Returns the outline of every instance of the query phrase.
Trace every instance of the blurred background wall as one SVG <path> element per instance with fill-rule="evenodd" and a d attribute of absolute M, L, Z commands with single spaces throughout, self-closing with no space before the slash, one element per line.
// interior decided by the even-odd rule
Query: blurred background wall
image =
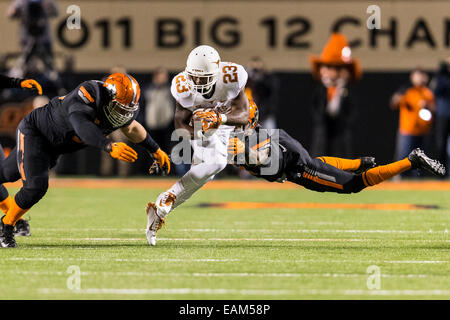
<path fill-rule="evenodd" d="M 380 163 L 394 160 L 399 115 L 389 107 L 391 97 L 400 86 L 408 83 L 410 70 L 420 66 L 433 78 L 441 63 L 450 55 L 450 1 L 377 1 L 381 18 L 381 29 L 368 29 L 366 23 L 371 14 L 366 11 L 372 3 L 364 1 L 306 1 L 222 0 L 202 1 L 87 0 L 67 1 L 56 1 L 58 14 L 49 20 L 53 57 L 58 76 L 44 76 L 44 90 L 50 98 L 70 90 L 83 80 L 100 79 L 114 67 L 122 67 L 135 76 L 142 87 L 151 86 L 153 71 L 164 66 L 171 76 L 184 69 L 187 53 L 198 44 L 208 44 L 217 48 L 224 61 L 231 61 L 247 66 L 254 57 L 262 59 L 267 73 L 271 73 L 279 84 L 273 108 L 277 126 L 286 130 L 309 148 L 313 137 L 311 109 L 312 92 L 316 83 L 311 75 L 310 56 L 320 54 L 332 32 L 340 32 L 347 37 L 353 56 L 360 61 L 363 71 L 362 79 L 352 89 L 358 105 L 353 133 L 353 155 L 375 155 Z M 23 50 L 20 41 L 20 21 L 5 18 L 13 1 L 0 0 L 0 41 L 0 71 L 5 74 L 13 71 Z M 97 151 L 89 149 L 77 155 L 68 155 L 58 169 L 61 174 L 100 174 L 100 155 Z M 73 5 L 79 6 L 81 16 L 81 28 L 69 30 L 66 25 L 67 18 L 73 15 Z M 21 103 L 30 97 L 6 92 L 1 98 L 1 104 L 14 102 Z M 8 129 L 0 128 L 1 143 L 12 144 L 8 139 Z M 432 130 L 428 137 L 430 147 L 435 154 Z M 31 76 L 39 77 L 39 67 L 31 68 Z M 143 173 L 141 169 L 132 173 Z"/>

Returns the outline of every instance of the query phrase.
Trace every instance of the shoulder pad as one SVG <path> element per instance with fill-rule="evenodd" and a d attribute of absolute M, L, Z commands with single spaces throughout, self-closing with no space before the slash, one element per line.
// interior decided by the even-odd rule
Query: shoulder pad
<path fill-rule="evenodd" d="M 180 99 L 184 99 L 190 96 L 191 95 L 191 91 L 189 89 L 189 85 L 188 83 L 186 74 L 183 72 L 181 72 L 175 76 L 172 80 L 172 84 L 170 88 L 170 92 L 171 92 L 173 97 L 177 100 Z"/>
<path fill-rule="evenodd" d="M 246 71 L 243 66 L 234 63 L 228 62 L 223 62 L 220 64 L 221 72 L 219 76 L 220 77 L 218 82 L 223 92 L 224 98 L 228 100 L 231 100 L 237 97 L 242 89 L 244 89 L 247 82 L 248 76 Z"/>
<path fill-rule="evenodd" d="M 247 82 L 248 78 L 248 74 L 244 67 L 241 65 L 237 65 L 238 69 L 238 76 L 239 90 L 241 91 L 245 86 Z"/>
<path fill-rule="evenodd" d="M 78 95 L 84 103 L 88 104 L 95 103 L 96 103 L 96 99 L 98 96 L 98 86 L 96 82 L 94 81 L 84 81 L 78 88 Z"/>

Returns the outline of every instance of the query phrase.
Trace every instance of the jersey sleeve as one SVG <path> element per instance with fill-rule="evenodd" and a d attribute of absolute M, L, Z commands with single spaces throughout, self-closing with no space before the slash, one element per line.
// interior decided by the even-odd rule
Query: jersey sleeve
<path fill-rule="evenodd" d="M 194 104 L 194 100 L 191 93 L 187 80 L 186 76 L 183 71 L 173 78 L 171 85 L 171 93 L 175 100 L 184 108 L 188 109 L 192 108 Z"/>
<path fill-rule="evenodd" d="M 23 79 L 15 78 L 11 78 L 0 74 L 0 88 L 20 88 L 20 83 L 22 80 Z"/>

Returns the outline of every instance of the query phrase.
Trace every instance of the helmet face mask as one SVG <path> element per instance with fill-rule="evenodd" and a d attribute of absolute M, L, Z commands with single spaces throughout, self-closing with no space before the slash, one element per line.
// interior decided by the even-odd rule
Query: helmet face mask
<path fill-rule="evenodd" d="M 134 105 L 126 106 L 115 100 L 113 100 L 104 107 L 105 115 L 108 120 L 114 127 L 118 127 L 122 126 L 126 123 L 133 118 L 134 114 L 138 109 L 138 104 Z"/>
<path fill-rule="evenodd" d="M 139 85 L 134 78 L 127 74 L 116 73 L 109 76 L 105 81 L 104 86 L 108 91 L 110 95 L 111 101 L 104 106 L 104 113 L 109 122 L 115 127 L 120 127 L 124 125 L 133 118 L 134 114 L 139 108 L 138 101 L 140 97 L 140 90 Z"/>
<path fill-rule="evenodd" d="M 217 82 L 218 74 L 199 75 L 188 71 L 186 71 L 188 75 L 188 81 L 190 88 L 194 91 L 199 93 L 203 95 L 210 93 L 213 88 L 214 84 Z"/>
<path fill-rule="evenodd" d="M 198 93 L 205 95 L 211 92 L 218 78 L 219 71 L 220 57 L 217 51 L 209 46 L 203 45 L 193 49 L 190 53 L 187 60 L 185 72 L 186 72 L 190 89 L 194 93 Z"/>

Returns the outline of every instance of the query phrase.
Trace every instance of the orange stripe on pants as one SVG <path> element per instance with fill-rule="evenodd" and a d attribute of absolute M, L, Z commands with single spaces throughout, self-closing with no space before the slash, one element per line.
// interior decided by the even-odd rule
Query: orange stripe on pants
<path fill-rule="evenodd" d="M 23 181 L 26 181 L 26 178 L 24 168 L 24 134 L 19 131 L 19 149 L 20 163 L 19 170 Z"/>
<path fill-rule="evenodd" d="M 343 186 L 339 184 L 322 179 L 316 176 L 313 176 L 305 172 L 303 172 L 303 177 L 310 180 L 320 184 L 328 186 L 341 190 L 343 190 Z"/>

